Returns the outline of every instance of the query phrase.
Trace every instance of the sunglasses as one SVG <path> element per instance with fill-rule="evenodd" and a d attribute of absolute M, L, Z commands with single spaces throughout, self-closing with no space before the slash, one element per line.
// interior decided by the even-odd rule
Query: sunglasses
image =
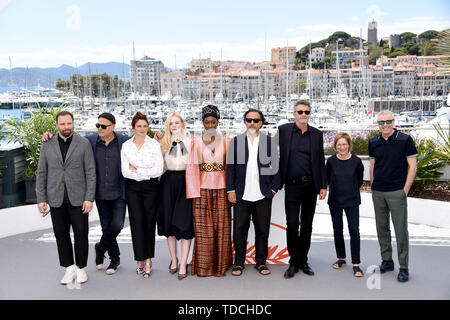
<path fill-rule="evenodd" d="M 393 120 L 379 121 L 378 120 L 378 124 L 382 126 L 382 125 L 386 124 L 385 123 L 389 125 L 393 123 L 392 122 L 395 120 L 391 119 Z"/>
<path fill-rule="evenodd" d="M 303 115 L 301 114 L 305 113 L 305 115 L 309 115 L 310 113 L 310 111 L 304 110 L 299 110 L 297 111 L 296 111 L 299 115 Z"/>
<path fill-rule="evenodd" d="M 246 118 L 245 117 L 245 121 L 248 123 L 251 123 L 253 121 L 254 123 L 258 123 L 262 120 L 260 119 Z"/>
<path fill-rule="evenodd" d="M 108 127 L 112 125 L 113 124 L 107 125 L 97 123 L 94 125 L 98 128 L 100 128 L 100 127 L 104 130 L 108 129 L 106 128 Z"/>

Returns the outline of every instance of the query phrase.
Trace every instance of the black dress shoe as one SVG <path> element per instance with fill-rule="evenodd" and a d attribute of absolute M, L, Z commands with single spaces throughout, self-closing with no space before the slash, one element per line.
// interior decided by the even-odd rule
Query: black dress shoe
<path fill-rule="evenodd" d="M 407 282 L 409 279 L 409 270 L 407 269 L 403 269 L 401 268 L 398 275 L 397 280 L 400 282 Z"/>
<path fill-rule="evenodd" d="M 293 265 L 289 265 L 289 267 L 284 274 L 284 278 L 288 279 L 293 277 L 295 274 L 296 273 L 299 271 L 298 267 L 297 267 Z"/>
<path fill-rule="evenodd" d="M 305 263 L 302 268 L 301 268 L 304 273 L 308 275 L 313 276 L 314 274 L 314 272 L 307 263 Z"/>

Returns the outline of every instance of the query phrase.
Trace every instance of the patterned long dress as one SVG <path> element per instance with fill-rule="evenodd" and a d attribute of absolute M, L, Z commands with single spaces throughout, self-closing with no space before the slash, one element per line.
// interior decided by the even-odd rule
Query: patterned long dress
<path fill-rule="evenodd" d="M 226 136 L 219 136 L 221 141 L 212 148 L 204 143 L 201 136 L 193 138 L 191 145 L 191 152 L 193 165 L 187 175 L 187 197 L 193 197 L 193 215 L 195 236 L 192 265 L 192 275 L 223 277 L 232 263 L 231 218 L 231 207 L 227 199 L 226 184 L 226 152 L 230 139 Z"/>

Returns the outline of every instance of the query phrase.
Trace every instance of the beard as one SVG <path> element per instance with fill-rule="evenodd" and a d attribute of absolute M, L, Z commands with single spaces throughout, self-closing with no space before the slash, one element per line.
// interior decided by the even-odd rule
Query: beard
<path fill-rule="evenodd" d="M 256 136 L 257 130 L 254 128 L 249 128 L 248 130 L 247 128 L 247 133 L 252 136 Z"/>
<path fill-rule="evenodd" d="M 73 133 L 73 129 L 68 129 L 61 131 L 61 130 L 59 131 L 60 135 L 66 138 L 70 137 Z"/>

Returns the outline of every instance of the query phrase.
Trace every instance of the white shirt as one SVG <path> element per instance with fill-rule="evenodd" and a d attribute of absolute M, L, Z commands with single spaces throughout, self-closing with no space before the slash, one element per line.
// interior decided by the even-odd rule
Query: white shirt
<path fill-rule="evenodd" d="M 257 159 L 258 155 L 259 140 L 260 136 L 254 137 L 253 144 L 247 135 L 248 149 L 249 155 L 246 169 L 245 186 L 244 193 L 242 199 L 248 201 L 254 202 L 265 198 L 260 189 L 259 180 L 259 172 Z"/>
<path fill-rule="evenodd" d="M 123 144 L 121 152 L 121 165 L 122 173 L 125 178 L 132 179 L 138 181 L 148 180 L 152 178 L 158 178 L 163 174 L 164 162 L 159 143 L 155 140 L 147 136 L 144 143 L 140 149 L 138 149 L 134 142 L 134 136 Z M 137 172 L 130 171 L 130 165 L 136 168 Z"/>

